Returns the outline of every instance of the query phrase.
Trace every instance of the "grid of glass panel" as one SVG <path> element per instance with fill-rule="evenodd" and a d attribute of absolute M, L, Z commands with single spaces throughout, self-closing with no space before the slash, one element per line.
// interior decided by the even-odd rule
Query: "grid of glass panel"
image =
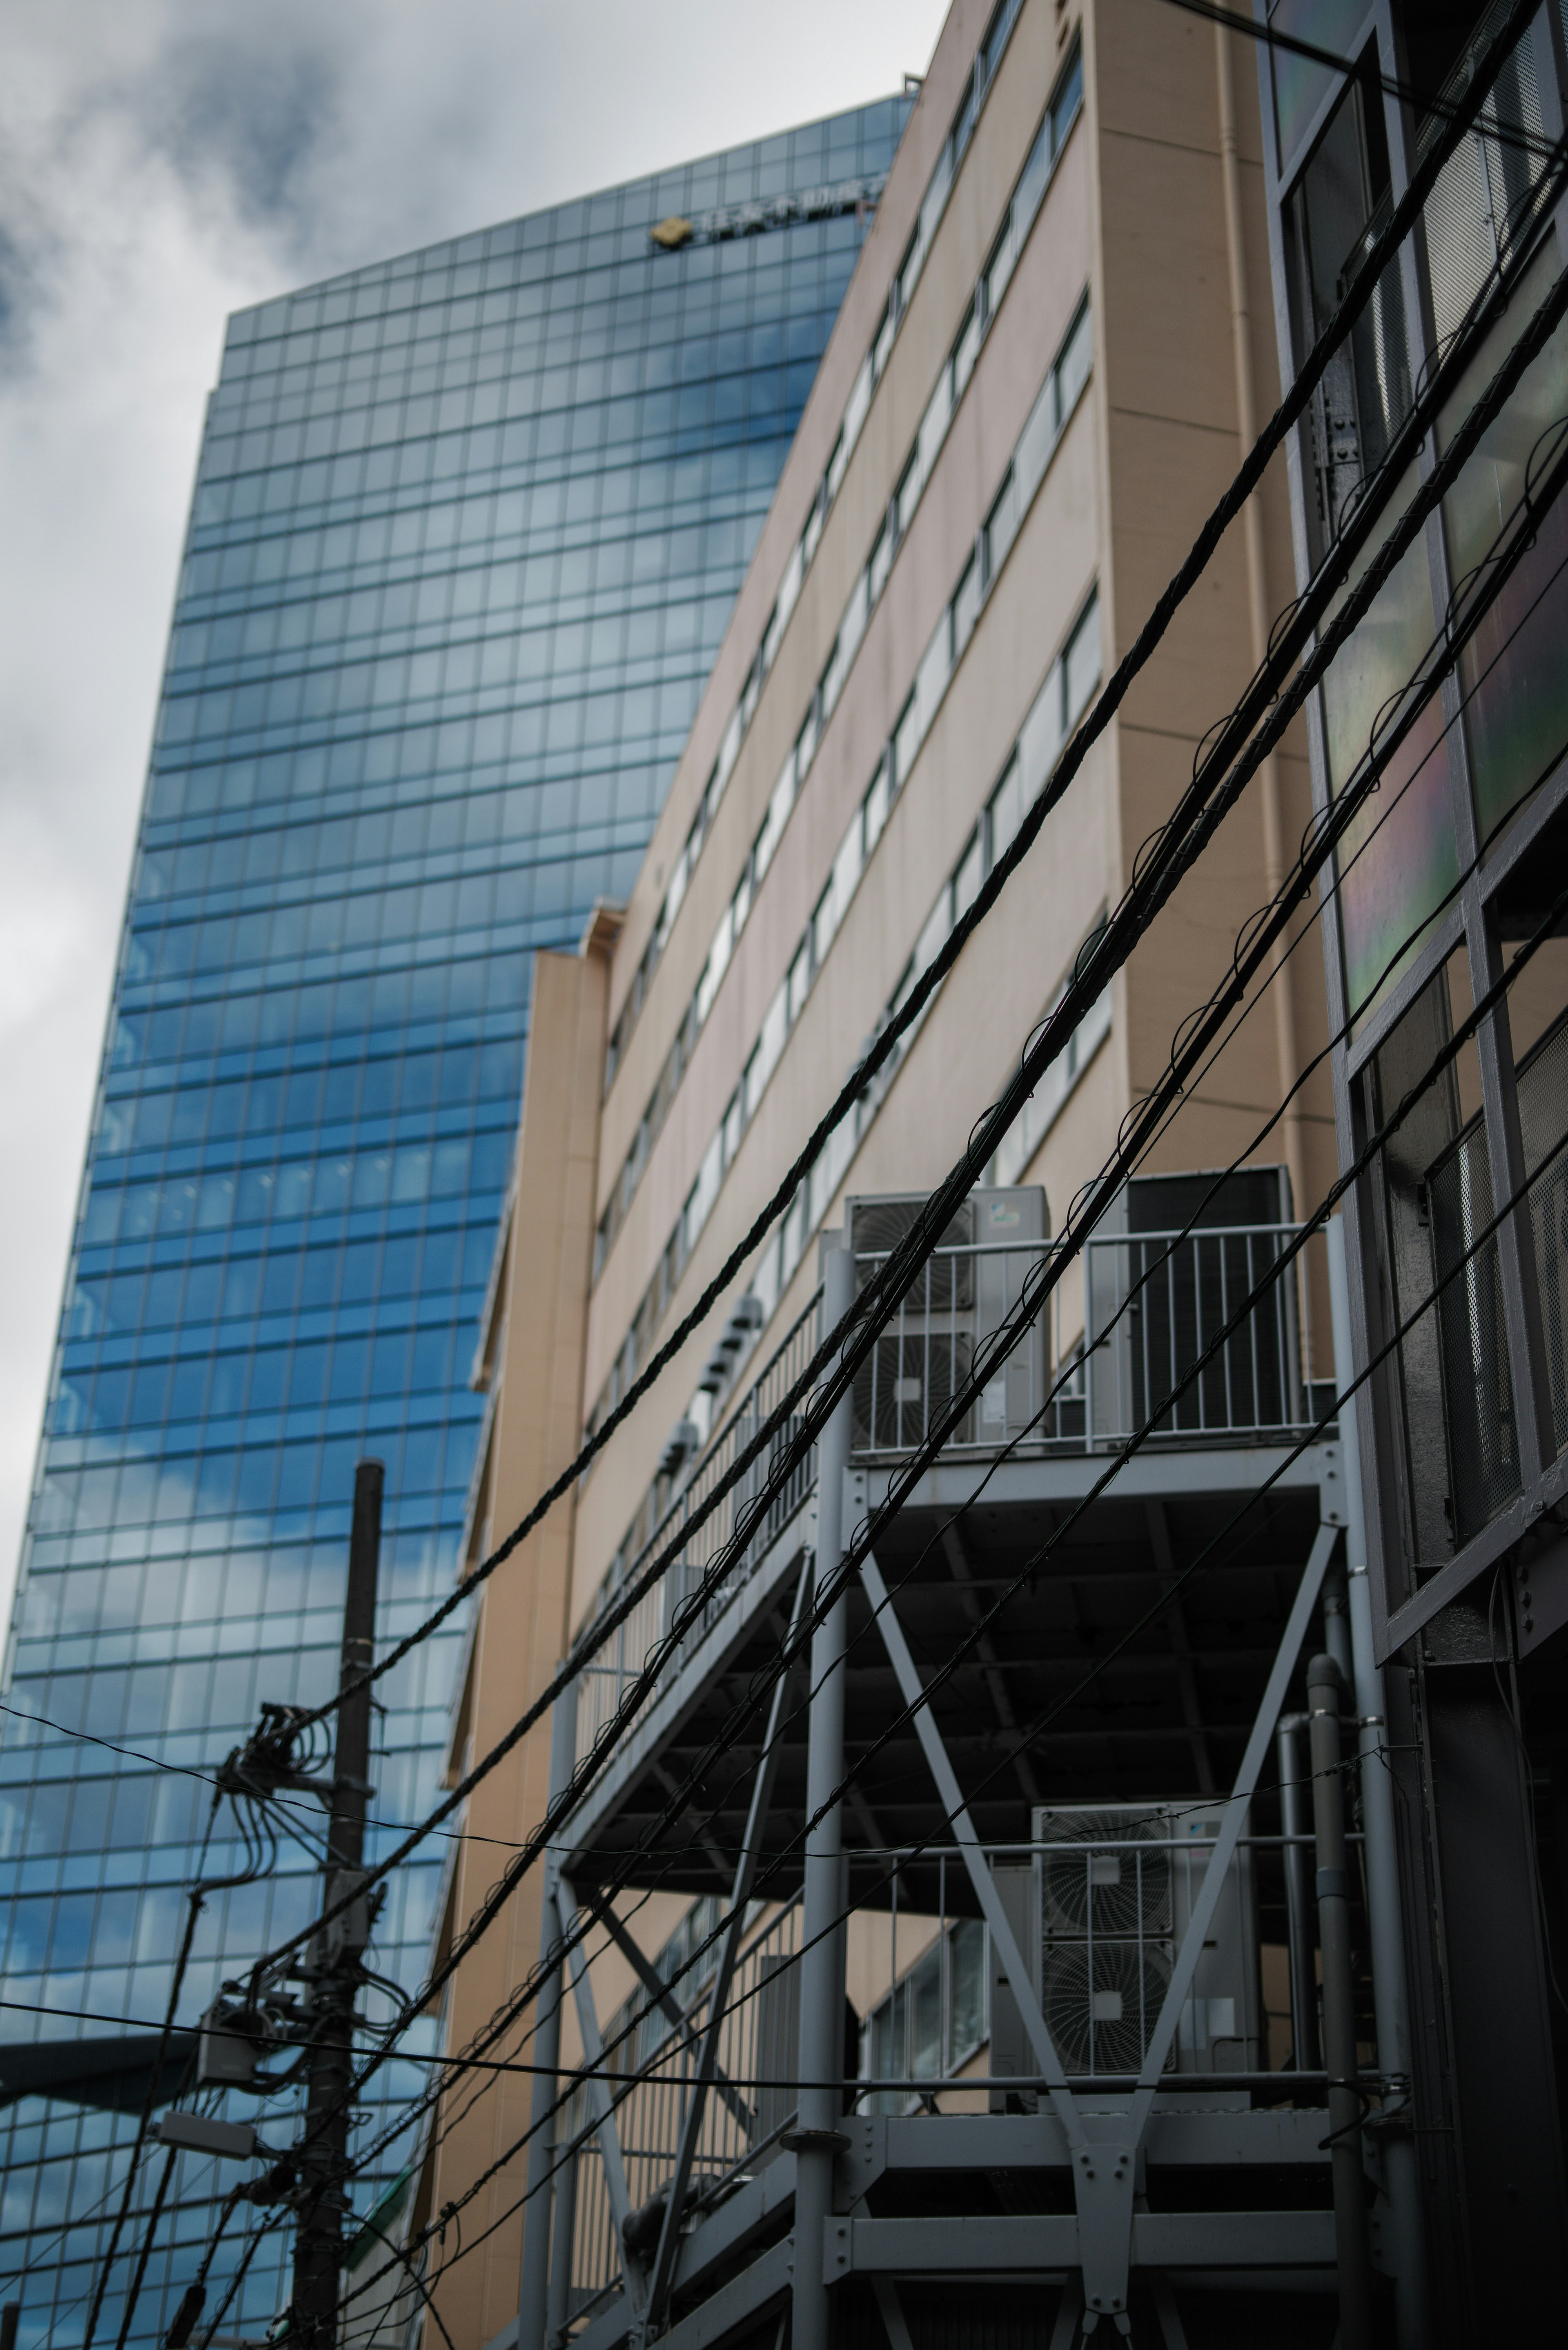
<path fill-rule="evenodd" d="M 897 99 L 370 269 L 235 317 L 209 415 L 150 775 L 9 1659 L 9 1704 L 134 1752 L 7 1719 L 0 1764 L 5 1998 L 139 2023 L 161 2021 L 209 1791 L 197 1777 L 253 1724 L 260 1700 L 319 1700 L 334 1674 L 354 1460 L 373 1451 L 388 1463 L 380 1636 L 399 1635 L 451 1584 L 480 1409 L 465 1378 L 516 1123 L 533 949 L 575 945 L 594 901 L 630 889 L 866 228 L 855 209 L 662 251 L 648 231 L 666 216 L 882 175 L 909 109 Z M 80 2341 L 104 2197 L 116 2195 L 135 2117 L 28 2099 L 4 2111 L 4 2298 L 21 2300 L 23 2344 Z M 456 1627 L 380 1687 L 378 1815 L 404 1822 L 431 1796 L 444 1734 Z M 308 1856 L 286 1847 L 275 1870 L 206 1905 L 183 2009 L 304 1920 L 317 1895 Z M 130 2337 L 165 2326 L 234 2169 L 182 2155 Z M 442 1859 L 402 1872 L 376 1934 L 375 1964 L 410 1981 L 425 1958 Z M 254 2333 L 286 2287 L 269 2249 L 224 2324 Z M 12 2012 L 10 2039 L 112 2030 Z M 224 1810 L 208 1873 L 239 1866 Z M 117 2291 L 98 2338 L 119 2334 Z"/>

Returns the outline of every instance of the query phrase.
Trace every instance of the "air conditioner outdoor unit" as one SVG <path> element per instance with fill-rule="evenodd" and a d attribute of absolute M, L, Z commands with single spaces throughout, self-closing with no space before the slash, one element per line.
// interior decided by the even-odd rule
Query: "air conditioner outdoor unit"
<path fill-rule="evenodd" d="M 997 1884 L 1058 2055 L 1070 2077 L 1140 2072 L 1220 1825 L 1220 1816 L 1198 1804 L 1042 1807 L 1033 1814 L 1033 1858 L 996 1868 Z M 1262 2061 L 1256 1919 L 1250 1852 L 1241 1846 L 1231 1859 L 1165 2068 L 1199 2078 L 1258 2070 Z M 991 2076 L 1038 2075 L 1040 2068 L 993 1948 L 992 1955 Z M 992 2090 L 992 2109 L 1034 2109 L 1034 2092 Z"/>
<path fill-rule="evenodd" d="M 909 1450 L 919 1443 L 969 1376 L 976 1353 L 1017 1302 L 1026 1278 L 1036 1278 L 1047 1231 L 1045 1196 L 1042 1188 L 976 1189 L 962 1203 L 893 1317 L 856 1374 L 853 1393 L 853 1451 Z M 1044 1319 L 1038 1315 L 949 1440 L 962 1444 L 999 1444 L 1024 1430 L 1046 1397 L 1046 1354 Z M 847 1243 L 855 1257 L 857 1295 L 874 1278 L 886 1256 L 899 1244 L 928 1202 L 924 1192 L 851 1198 L 846 1203 Z"/>

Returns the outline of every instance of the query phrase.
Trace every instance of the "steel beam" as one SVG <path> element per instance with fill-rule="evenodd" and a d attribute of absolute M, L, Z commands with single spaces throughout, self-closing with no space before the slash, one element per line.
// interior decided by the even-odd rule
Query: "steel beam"
<path fill-rule="evenodd" d="M 1383 2099 L 1378 2136 L 1389 2215 L 1385 2245 L 1394 2276 L 1398 2350 L 1428 2350 L 1430 2324 L 1419 2172 L 1415 2142 L 1411 2079 L 1413 2065 L 1393 1788 L 1383 1675 L 1376 1658 L 1355 1395 L 1349 1394 L 1355 1374 L 1345 1234 L 1342 1219 L 1335 1216 L 1326 1228 L 1334 1350 L 1345 1467 L 1347 1526 L 1347 1598 L 1357 1731 L 1366 1880 L 1378 2067 L 1392 2084 Z"/>
<path fill-rule="evenodd" d="M 566 1955 L 583 2047 L 585 2085 L 596 2126 L 625 2290 L 633 2311 L 640 2315 L 644 2301 L 642 2277 L 626 2244 L 625 2227 L 631 2211 L 613 2101 L 603 2075 L 604 2054 L 587 1960 L 581 1942 L 571 1944 Z M 564 1934 L 567 1931 L 577 1904 L 565 1877 L 558 1880 L 557 1898 Z"/>
<path fill-rule="evenodd" d="M 774 1786 L 794 1673 L 785 1671 L 775 1680 L 741 1849 L 730 1893 L 730 1915 L 715 1973 L 708 1991 L 709 2011 L 685 2111 L 658 2244 L 649 2281 L 644 2333 L 656 2329 L 662 2316 L 673 2274 L 684 2201 L 701 2126 L 707 2090 L 718 2074 L 718 2047 Z M 792 1639 L 802 1623 L 812 1578 L 810 1570 L 802 1568 L 789 1627 Z"/>
<path fill-rule="evenodd" d="M 1082 2265 L 1081 2221 L 1075 2214 L 922 2216 L 912 2218 L 842 2217 L 830 2221 L 825 2262 L 836 2279 L 854 2273 L 922 2276 L 1024 2275 L 1076 2269 Z M 1132 2222 L 1134 2261 L 1139 2268 L 1245 2271 L 1265 2284 L 1268 2270 L 1332 2269 L 1335 2259 L 1333 2213 L 1315 2210 L 1250 2211 L 1135 2212 Z"/>
<path fill-rule="evenodd" d="M 701 2039 L 688 2012 L 657 1971 L 630 1930 L 610 1906 L 595 1912 L 598 1922 L 602 1924 L 643 1985 L 689 2048 L 696 2049 Z M 753 2117 L 752 2109 L 721 2069 L 715 2073 L 713 2087 L 741 2126 L 749 2132 Z"/>
<path fill-rule="evenodd" d="M 824 2229 L 833 2210 L 833 2168 L 843 2105 L 845 1965 L 845 1884 L 841 1833 L 848 1597 L 843 1588 L 816 1622 L 812 1643 L 802 1934 L 796 2151 L 793 2350 L 829 2350 L 829 2305 L 823 2264 Z M 818 1448 L 817 1541 L 814 1588 L 819 1602 L 840 1571 L 843 1553 L 843 1503 L 852 1430 L 852 1397 L 847 1388 L 821 1431 Z M 855 1300 L 855 1266 L 846 1230 L 840 1246 L 825 1251 L 823 1327 L 831 1334 L 846 1324 Z"/>
<path fill-rule="evenodd" d="M 538 1993 L 534 2055 L 539 2069 L 534 2076 L 523 2226 L 524 2233 L 517 2340 L 520 2350 L 544 2350 L 547 2327 L 553 2184 L 556 2164 L 556 2123 L 563 1991 L 561 1959 L 557 1948 L 561 1936 L 554 1863 L 547 1859 L 542 1902 L 541 1958 L 552 1961 Z M 559 1696 L 552 1713 L 549 1795 L 551 1804 L 569 1782 L 575 1755 L 576 1690 L 575 1683 Z"/>

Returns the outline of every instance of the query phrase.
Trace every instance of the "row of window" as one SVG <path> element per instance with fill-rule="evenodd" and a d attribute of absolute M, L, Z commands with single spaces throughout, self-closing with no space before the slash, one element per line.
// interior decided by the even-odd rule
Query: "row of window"
<path fill-rule="evenodd" d="M 340 1636 L 345 1553 L 340 1540 L 278 1541 L 204 1548 L 199 1545 L 111 1564 L 70 1561 L 66 1539 L 49 1536 L 34 1545 L 17 1619 L 19 1640 L 32 1658 L 57 1654 L 68 1663 L 82 1642 L 121 1636 L 192 1638 L 199 1635 L 219 1652 L 238 1650 L 254 1633 L 237 1634 L 234 1626 L 288 1622 L 306 1638 L 316 1625 L 324 1639 Z M 389 1524 L 383 1531 L 378 1615 L 379 1638 L 396 1638 L 423 1619 L 423 1594 L 450 1577 L 455 1565 L 455 1539 Z M 432 1637 L 432 1645 L 462 1636 L 460 1630 Z"/>
<path fill-rule="evenodd" d="M 683 435 L 700 434 L 717 443 L 771 436 L 803 407 L 820 357 L 820 343 L 807 357 L 763 372 L 731 375 L 574 406 L 561 385 L 559 405 L 544 404 L 547 380 L 529 377 L 497 382 L 490 398 L 483 388 L 472 392 L 410 395 L 233 436 L 233 446 L 215 449 L 203 474 L 204 484 L 228 473 L 271 473 L 274 501 L 280 495 L 284 469 L 379 448 L 411 452 L 423 442 L 436 453 L 445 445 L 468 451 L 475 466 L 507 467 L 555 456 L 602 458 L 620 449 L 660 449 Z M 472 423 L 446 421 L 459 405 L 476 411 Z M 200 510 L 203 525 L 222 518 L 215 500 Z M 232 502 L 227 514 L 244 518 Z M 577 370 L 552 370 L 566 378 Z"/>
<path fill-rule="evenodd" d="M 703 795 L 669 883 L 658 920 L 612 1033 L 607 1058 L 606 1090 L 613 1080 L 708 833 L 825 526 L 943 212 L 953 182 L 1022 0 L 1000 0 L 976 55 L 968 88 L 932 172 L 912 234 L 865 359 L 855 379 L 823 477 L 783 578 Z M 1064 104 L 1082 75 L 1075 54 L 1040 135 L 1049 145 L 1057 124 L 1064 138 L 1077 99 Z M 943 370 L 950 413 L 952 358 Z M 1012 232 L 1011 204 L 1003 239 Z M 919 462 L 919 439 L 911 463 Z"/>
<path fill-rule="evenodd" d="M 244 743 L 215 745 L 221 755 L 167 756 L 151 778 L 143 827 L 143 847 L 155 853 L 187 840 L 243 841 L 251 811 L 285 826 L 333 822 L 363 812 L 370 825 L 403 807 L 427 811 L 438 846 L 421 864 L 438 874 L 462 872 L 464 860 L 441 842 L 460 831 L 463 797 L 452 787 L 459 776 L 472 775 L 476 794 L 487 802 L 499 792 L 509 806 L 515 801 L 524 829 L 508 838 L 528 839 L 540 860 L 573 843 L 580 824 L 628 823 L 634 809 L 652 810 L 659 803 L 672 761 L 662 736 L 615 746 L 528 751 L 543 735 L 536 709 L 410 725 L 397 724 L 245 757 Z M 232 870 L 235 851 L 224 847 L 223 862 Z M 516 776 L 525 760 L 532 772 Z"/>
<path fill-rule="evenodd" d="M 192 1233 L 224 1233 L 250 1228 L 298 1223 L 303 1233 L 306 1220 L 376 1214 L 383 1209 L 418 1209 L 431 1201 L 470 1202 L 477 1194 L 498 1194 L 504 1181 L 511 1146 L 511 1133 L 503 1132 L 249 1166 L 123 1186 L 95 1181 L 83 1221 L 79 1243 L 84 1250 L 119 1247 Z M 436 1229 L 441 1220 L 439 1208 L 421 1226 Z"/>
<path fill-rule="evenodd" d="M 447 358 L 472 367 L 508 353 L 524 359 L 545 349 L 569 359 L 578 351 L 661 344 L 687 327 L 696 338 L 745 326 L 756 313 L 816 307 L 823 280 L 846 276 L 862 232 L 854 211 L 814 221 L 776 223 L 772 234 L 690 244 L 679 259 L 649 252 L 647 242 L 607 267 L 553 271 L 504 270 L 479 297 L 430 295 L 351 326 L 307 329 L 261 351 L 231 343 L 223 358 L 218 420 L 227 421 L 241 407 L 267 401 L 284 386 L 337 389 L 377 374 Z"/>
<path fill-rule="evenodd" d="M 511 285 L 533 256 L 552 255 L 552 274 L 576 278 L 598 256 L 583 246 L 625 231 L 639 238 L 639 260 L 659 269 L 666 256 L 648 255 L 648 225 L 672 213 L 684 217 L 716 205 L 771 196 L 887 168 L 909 110 L 909 99 L 888 99 L 828 121 L 808 126 L 739 150 L 419 251 L 237 314 L 230 322 L 226 363 L 275 366 L 286 338 L 301 341 L 320 330 L 370 327 L 416 299 L 459 309 L 490 286 Z"/>
<path fill-rule="evenodd" d="M 355 1436 L 324 1440 L 318 1434 L 296 1441 L 214 1449 L 200 1453 L 46 1473 L 34 1520 L 40 1534 L 106 1531 L 111 1527 L 181 1523 L 190 1517 L 239 1518 L 255 1527 L 279 1511 L 310 1511 L 317 1503 L 348 1505 L 363 1440 Z M 445 1430 L 439 1427 L 387 1432 L 379 1440 L 387 1459 L 389 1487 L 398 1494 L 400 1513 L 412 1516 L 412 1497 L 445 1492 L 460 1506 L 468 1484 L 476 1423 L 459 1421 Z"/>
<path fill-rule="evenodd" d="M 121 1003 L 106 1063 L 110 1071 L 184 1059 L 228 1075 L 252 1066 L 270 1073 L 311 1043 L 333 1060 L 391 1061 L 406 1047 L 408 1058 L 421 1057 L 426 1051 L 515 1036 L 527 1004 L 527 963 L 477 956 L 451 963 L 405 965 L 402 970 L 290 989 L 275 986 L 184 997 L 166 1005 Z"/>
<path fill-rule="evenodd" d="M 222 1322 L 294 1315 L 410 1297 L 429 1299 L 433 1313 L 446 1310 L 443 1300 L 458 1288 L 472 1289 L 486 1280 L 494 1235 L 485 1209 L 499 1200 L 499 1188 L 487 1194 L 463 1194 L 472 1221 L 469 1225 L 351 1243 L 231 1253 L 228 1258 L 96 1279 L 76 1276 L 64 1316 L 62 1336 L 67 1347 L 120 1332 L 134 1336 L 160 1326 L 181 1331 L 190 1351 L 209 1345 L 209 1327 Z"/>
<path fill-rule="evenodd" d="M 452 1379 L 455 1325 L 445 1320 L 432 1327 L 398 1328 L 291 1347 L 140 1361 L 133 1367 L 101 1367 L 90 1380 L 85 1376 L 62 1378 L 51 1416 L 51 1437 L 112 1434 L 124 1428 L 207 1429 L 226 1419 L 306 1411 L 396 1398 L 421 1419 L 417 1398 L 439 1399 L 443 1409 Z"/>
<path fill-rule="evenodd" d="M 917 671 L 916 679 L 872 782 L 841 844 L 811 922 L 766 1014 L 737 1089 L 708 1152 L 627 1342 L 632 1363 L 643 1357 L 664 1303 L 690 1253 L 882 828 L 893 799 L 903 785 L 994 578 L 1087 380 L 1092 352 L 1091 316 L 1085 295 L 1027 421 L 971 555 Z M 738 935 L 795 797 L 805 757 L 814 750 L 828 682 L 840 665 L 836 650 L 808 724 L 776 790 L 736 895 L 726 911 L 694 996 L 596 1232 L 595 1275 L 607 1256 L 690 1058 Z M 874 565 L 862 577 L 862 593 L 874 577 Z"/>
<path fill-rule="evenodd" d="M 389 704 L 437 710 L 473 694 L 475 710 L 512 716 L 508 735 L 513 757 L 524 756 L 530 734 L 537 747 L 592 749 L 672 727 L 691 698 L 691 678 L 711 660 L 722 629 L 715 598 L 680 606 L 672 615 L 608 613 L 599 622 L 554 623 L 524 631 L 509 624 L 455 639 L 448 633 L 428 650 L 389 650 L 340 648 L 328 658 L 221 665 L 232 682 L 225 684 L 202 671 L 197 691 L 169 695 L 159 736 L 165 746 L 256 729 L 352 721 L 361 713 L 384 725 Z"/>
<path fill-rule="evenodd" d="M 112 1075 L 99 1129 L 99 1151 L 105 1154 L 221 1139 L 265 1131 L 291 1132 L 393 1115 L 412 1124 L 425 1114 L 436 1114 L 438 1133 L 466 1122 L 458 1115 L 484 1102 L 515 1103 L 520 1071 L 518 1042 L 510 1037 L 499 1042 L 361 1062 L 357 1055 L 326 1061 L 322 1049 L 305 1046 L 288 1069 L 236 1074 L 219 1083 L 193 1073 L 172 1090 L 144 1089 L 134 1095 Z M 451 1164 L 463 1145 L 455 1138 L 402 1153 L 391 1197 L 441 1196 L 452 1188 Z M 375 1163 L 369 1160 L 354 1173 L 360 1187 L 377 1182 Z M 355 1195 L 354 1205 L 374 1204 L 366 1191 Z"/>
<path fill-rule="evenodd" d="M 539 477 L 526 452 L 531 426 L 510 426 L 403 443 L 244 477 L 234 495 L 256 527 L 196 533 L 182 572 L 181 611 L 187 618 L 192 596 L 233 594 L 270 586 L 286 577 L 337 587 L 362 584 L 340 573 L 362 521 L 384 526 L 397 512 L 440 510 L 459 480 L 481 508 L 515 488 L 543 492 L 578 520 L 635 515 L 643 527 L 676 526 L 699 518 L 691 510 L 706 475 L 722 511 L 765 506 L 800 418 L 798 408 L 785 407 L 721 440 L 696 427 L 613 464 L 597 445 L 580 444 L 571 463 L 561 462 Z M 512 552 L 549 552 L 554 525 L 547 520 L 531 525 L 530 538 Z M 373 528 L 364 534 L 373 544 L 384 532 Z"/>
<path fill-rule="evenodd" d="M 1013 839 L 1023 815 L 1039 795 L 1098 686 L 1101 657 L 1098 589 L 1091 592 L 1026 717 L 1016 744 L 971 837 L 917 938 L 914 951 L 877 1029 L 895 1014 L 921 974 L 938 957 L 956 923 L 972 903 L 985 877 Z M 912 1033 L 828 1139 L 763 1249 L 747 1287 L 760 1306 L 763 1327 L 843 1180 L 847 1167 L 913 1039 Z M 722 1156 L 724 1136 L 735 1112 L 733 1098 L 718 1137 L 721 1153 L 715 1172 L 709 1168 L 712 1147 L 589 1419 L 589 1430 L 599 1424 L 626 1391 L 646 1355 L 697 1236 L 691 1229 L 691 1211 L 702 1190 L 701 1221 L 710 1213 L 728 1163 Z"/>
<path fill-rule="evenodd" d="M 652 457 L 573 475 L 504 484 L 468 475 L 402 484 L 421 493 L 412 503 L 399 494 L 401 452 L 379 451 L 373 457 L 324 461 L 298 471 L 308 510 L 247 534 L 196 529 L 182 577 L 181 611 L 186 616 L 192 599 L 235 587 L 307 579 L 311 593 L 324 593 L 323 580 L 341 572 L 344 590 L 420 581 L 438 558 L 557 562 L 556 591 L 563 599 L 587 593 L 592 561 L 611 567 L 629 559 L 637 580 L 701 572 L 719 547 L 702 534 L 765 511 L 767 482 L 754 449 L 729 447 L 676 462 Z M 257 478 L 254 514 L 264 520 L 292 506 L 270 475 Z M 348 511 L 327 516 L 321 509 L 337 502 Z"/>
<path fill-rule="evenodd" d="M 854 223 L 845 223 L 836 267 L 796 265 L 776 288 L 746 287 L 725 307 L 742 322 L 706 332 L 707 320 L 670 317 L 663 340 L 642 339 L 635 305 L 611 314 L 596 334 L 604 355 L 587 356 L 579 315 L 557 337 L 546 338 L 526 321 L 514 338 L 495 335 L 489 349 L 453 359 L 443 336 L 426 346 L 397 348 L 344 369 L 300 369 L 245 403 L 243 415 L 215 404 L 202 465 L 202 484 L 262 466 L 530 415 L 610 403 L 613 440 L 627 439 L 623 403 L 639 401 L 650 432 L 666 429 L 656 403 L 661 396 L 714 386 L 719 412 L 750 384 L 771 402 L 780 397 L 779 372 L 800 363 L 814 365 L 827 339 L 857 242 Z"/>
<path fill-rule="evenodd" d="M 423 550 L 409 547 L 393 558 L 394 526 L 410 494 L 417 495 L 416 513 L 440 534 L 432 548 L 485 546 L 493 536 L 489 521 L 514 494 L 526 497 L 526 521 L 504 535 L 504 554 L 550 553 L 550 531 L 560 531 L 557 551 L 587 542 L 607 521 L 626 517 L 624 535 L 704 523 L 717 504 L 720 515 L 767 504 L 794 423 L 782 420 L 775 434 L 716 448 L 652 454 L 608 467 L 598 462 L 531 480 L 525 471 L 508 472 L 475 446 L 483 435 L 456 435 L 362 452 L 253 477 L 258 513 L 279 515 L 270 527 L 236 535 L 199 534 L 181 570 L 180 617 L 190 617 L 192 599 L 294 580 L 334 580 L 344 588 L 369 583 L 347 575 L 356 568 L 403 559 L 412 566 Z"/>
<path fill-rule="evenodd" d="M 364 1017 L 364 989 L 350 982 L 341 1020 L 336 1020 L 332 983 L 283 991 L 280 1002 L 256 989 L 230 996 L 199 996 L 156 1008 L 128 1006 L 116 1017 L 105 1066 L 110 1076 L 139 1067 L 168 1067 L 184 1061 L 197 1077 L 263 1076 L 316 1060 L 364 1063 L 365 1097 L 380 1115 L 415 1098 L 429 1084 L 423 1066 L 409 1074 L 397 1066 L 400 1040 L 407 1034 L 410 1061 L 427 1065 L 446 1051 L 512 1043 L 522 1034 L 526 1001 L 517 971 L 510 971 L 514 987 L 501 987 L 492 1009 L 462 1013 L 448 1024 L 426 1009 L 424 990 L 377 984 L 371 1018 Z M 462 963 L 436 963 L 410 973 L 416 978 L 443 980 Z"/>
<path fill-rule="evenodd" d="M 127 991 L 146 984 L 171 993 L 182 981 L 268 967 L 278 983 L 322 977 L 337 956 L 351 956 L 364 970 L 378 963 L 406 964 L 412 950 L 428 955 L 438 941 L 453 958 L 481 950 L 515 951 L 519 947 L 571 941 L 622 858 L 635 859 L 640 843 L 636 836 L 621 843 L 607 842 L 598 853 L 581 847 L 573 858 L 544 858 L 441 881 L 322 898 L 252 912 L 216 914 L 130 932 L 121 980 Z"/>
<path fill-rule="evenodd" d="M 459 568 L 424 569 L 400 584 L 358 589 L 351 595 L 311 596 L 251 604 L 244 612 L 179 628 L 171 661 L 171 688 L 192 672 L 205 672 L 207 683 L 242 683 L 283 656 L 318 667 L 364 657 L 368 650 L 430 658 L 456 642 L 482 642 L 504 629 L 535 637 L 553 629 L 547 652 L 520 657 L 520 675 L 652 659 L 720 636 L 731 603 L 712 583 L 742 565 L 752 533 L 738 516 L 701 532 L 653 533 L 599 544 L 592 593 L 582 592 L 576 611 L 564 610 L 558 580 L 569 559 L 550 553 L 522 561 L 483 557 Z M 701 593 L 672 594 L 670 581 L 688 567 Z M 699 559 L 682 556 L 676 541 L 697 541 Z"/>

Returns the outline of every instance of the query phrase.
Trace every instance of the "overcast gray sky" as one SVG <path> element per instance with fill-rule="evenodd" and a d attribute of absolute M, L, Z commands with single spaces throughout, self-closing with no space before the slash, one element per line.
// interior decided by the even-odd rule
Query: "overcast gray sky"
<path fill-rule="evenodd" d="M 180 545 L 202 416 L 228 311 L 281 290 L 888 93 L 927 66 L 945 0 L 0 0 L 0 1606 L 9 1609 Z"/>

